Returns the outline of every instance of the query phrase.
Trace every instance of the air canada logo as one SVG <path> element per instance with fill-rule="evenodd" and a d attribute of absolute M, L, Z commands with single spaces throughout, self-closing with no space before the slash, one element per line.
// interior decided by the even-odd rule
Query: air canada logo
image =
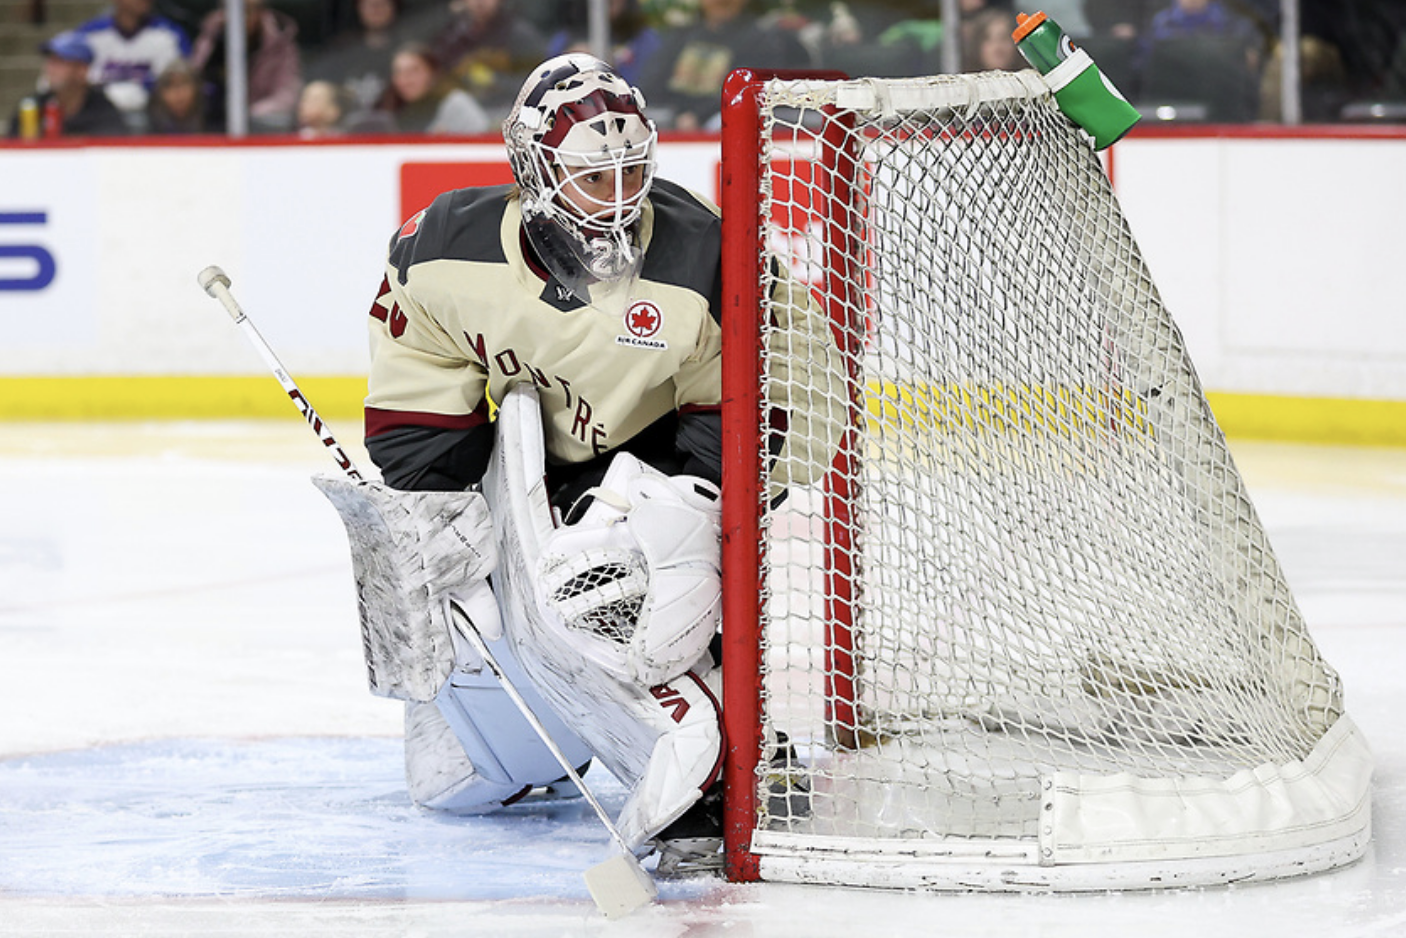
<path fill-rule="evenodd" d="M 660 331 L 663 323 L 663 314 L 656 304 L 647 300 L 637 300 L 629 305 L 624 315 L 623 322 L 626 333 L 616 337 L 617 344 L 641 348 L 658 349 L 667 349 L 667 342 L 656 337 Z"/>

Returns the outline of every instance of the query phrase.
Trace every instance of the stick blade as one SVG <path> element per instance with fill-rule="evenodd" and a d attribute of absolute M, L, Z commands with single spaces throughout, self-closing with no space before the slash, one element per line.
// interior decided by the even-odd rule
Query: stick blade
<path fill-rule="evenodd" d="M 654 881 L 633 856 L 621 853 L 585 871 L 584 877 L 589 890 L 598 907 L 610 919 L 620 918 L 653 901 L 657 895 L 657 888 Z"/>

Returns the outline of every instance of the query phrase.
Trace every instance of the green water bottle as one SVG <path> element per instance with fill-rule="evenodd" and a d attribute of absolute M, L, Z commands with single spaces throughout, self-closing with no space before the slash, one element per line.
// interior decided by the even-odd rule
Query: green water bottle
<path fill-rule="evenodd" d="M 1096 150 L 1102 150 L 1124 136 L 1140 119 L 1140 115 L 1104 75 L 1084 50 L 1078 48 L 1056 23 L 1040 11 L 1031 16 L 1018 14 L 1018 25 L 1012 36 L 1021 54 L 1044 78 L 1062 112 L 1092 137 Z"/>

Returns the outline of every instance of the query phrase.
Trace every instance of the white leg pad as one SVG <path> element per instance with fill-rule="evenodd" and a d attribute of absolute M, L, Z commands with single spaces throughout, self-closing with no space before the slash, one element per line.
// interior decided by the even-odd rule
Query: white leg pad
<path fill-rule="evenodd" d="M 495 577 L 507 635 L 522 666 L 547 702 L 631 792 L 618 820 L 622 834 L 633 850 L 684 812 L 716 777 L 721 765 L 722 739 L 717 704 L 702 681 L 688 674 L 652 688 L 627 680 L 581 652 L 579 644 L 559 614 L 545 603 L 538 575 L 543 544 L 555 531 L 544 482 L 544 457 L 538 400 L 534 389 L 521 385 L 506 396 L 499 409 L 497 444 L 483 485 L 499 540 L 500 565 Z"/>
<path fill-rule="evenodd" d="M 662 726 L 648 760 L 617 820 L 623 837 L 633 848 L 641 845 L 684 813 L 721 771 L 722 747 L 719 710 L 715 699 L 702 679 L 690 672 L 674 681 L 649 689 L 666 720 L 674 721 L 674 726 Z"/>
<path fill-rule="evenodd" d="M 492 811 L 522 791 L 523 786 L 489 779 L 477 774 L 455 734 L 435 703 L 407 701 L 405 705 L 405 753 L 407 786 L 412 801 L 422 807 L 454 813 L 478 813 Z"/>
<path fill-rule="evenodd" d="M 379 483 L 320 477 L 313 480 L 339 511 L 349 535 L 370 687 L 374 693 L 406 700 L 406 772 L 411 799 L 422 806 L 453 812 L 489 811 L 529 789 L 554 783 L 566 773 L 496 680 L 451 623 L 448 601 L 456 601 L 495 649 L 495 655 L 573 767 L 582 767 L 593 753 L 536 694 L 503 635 L 497 599 L 487 578 L 497 565 L 497 541 L 485 499 L 477 492 L 402 492 Z"/>

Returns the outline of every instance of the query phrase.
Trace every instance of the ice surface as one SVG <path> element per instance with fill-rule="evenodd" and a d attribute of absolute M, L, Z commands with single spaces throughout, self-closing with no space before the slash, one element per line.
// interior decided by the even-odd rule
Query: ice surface
<path fill-rule="evenodd" d="M 1348 708 L 1376 751 L 1375 843 L 1365 860 L 1341 872 L 1272 884 L 1166 893 L 1078 896 L 930 895 L 688 880 L 662 883 L 659 902 L 620 921 L 606 921 L 590 900 L 581 873 L 611 854 L 608 837 L 584 801 L 525 804 L 491 817 L 445 818 L 411 808 L 401 775 L 400 706 L 366 692 L 344 534 L 333 510 L 307 479 L 335 469 L 305 425 L 286 423 L 0 425 L 0 935 L 686 936 L 866 936 L 949 935 L 1094 938 L 1106 936 L 1406 936 L 1406 930 L 1406 679 L 1406 451 L 1237 443 L 1233 448 L 1317 642 L 1345 680 Z M 608 810 L 618 809 L 624 792 L 598 770 L 587 776 Z"/>

